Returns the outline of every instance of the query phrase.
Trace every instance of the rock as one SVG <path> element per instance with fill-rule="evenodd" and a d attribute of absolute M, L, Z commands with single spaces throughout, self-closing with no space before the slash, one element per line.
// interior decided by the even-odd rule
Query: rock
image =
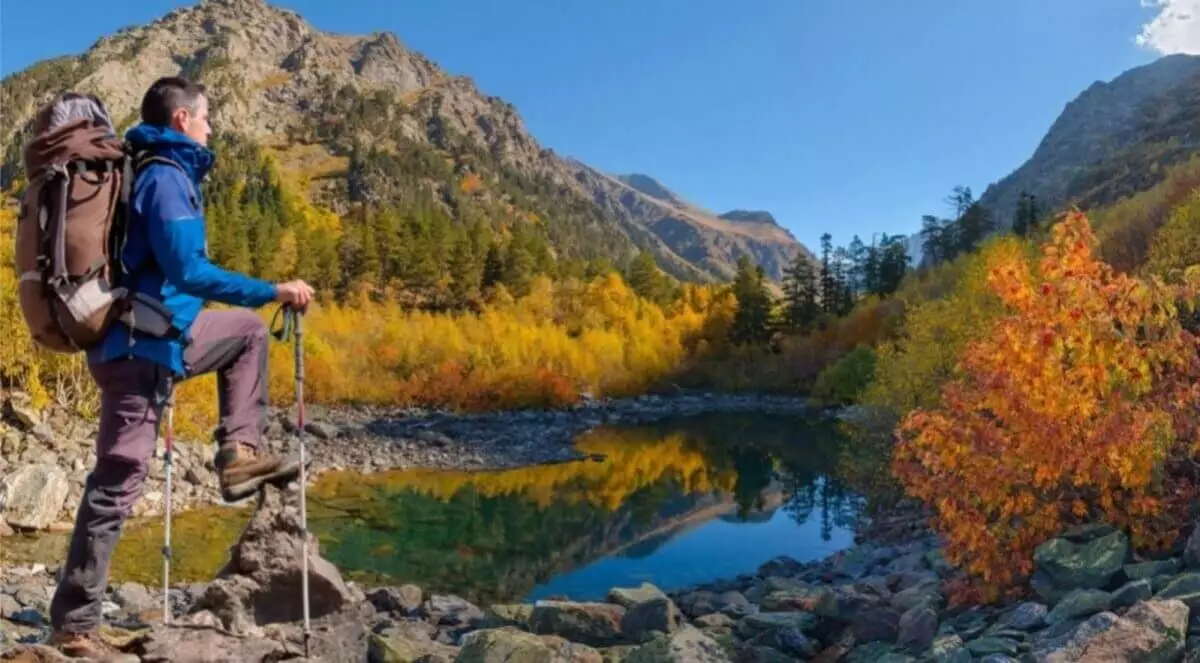
<path fill-rule="evenodd" d="M 853 634 L 859 642 L 881 641 L 894 642 L 897 638 L 901 613 L 892 607 L 879 607 L 862 611 L 855 615 L 852 625 Z"/>
<path fill-rule="evenodd" d="M 970 651 L 965 648 L 962 638 L 957 635 L 943 635 L 935 638 L 930 649 L 930 654 L 934 663 L 971 663 L 972 657 Z"/>
<path fill-rule="evenodd" d="M 425 611 L 436 624 L 455 626 L 462 626 L 470 624 L 474 620 L 484 618 L 484 612 L 473 604 L 459 597 L 450 595 L 433 595 L 424 604 Z"/>
<path fill-rule="evenodd" d="M 494 604 L 485 609 L 483 619 L 478 623 L 479 628 L 494 628 L 504 626 L 514 626 L 526 630 L 530 630 L 530 622 L 534 606 L 527 604 Z"/>
<path fill-rule="evenodd" d="M 1153 592 L 1150 580 L 1146 579 L 1141 579 L 1127 583 L 1113 593 L 1109 608 L 1114 610 L 1131 606 L 1138 602 L 1152 598 Z"/>
<path fill-rule="evenodd" d="M 625 609 L 618 605 L 603 603 L 582 603 L 555 601 L 540 601 L 535 605 L 530 618 L 530 625 L 534 633 L 541 635 L 558 635 L 574 642 L 578 642 L 594 646 L 603 646 L 621 643 L 621 624 L 626 613 Z"/>
<path fill-rule="evenodd" d="M 0 503 L 3 507 L 2 518 L 15 527 L 37 530 L 42 529 L 55 521 L 64 504 L 69 487 L 65 472 L 52 463 L 22 467 L 0 480 Z"/>
<path fill-rule="evenodd" d="M 689 626 L 669 636 L 661 634 L 651 642 L 631 651 L 625 658 L 623 663 L 730 663 L 730 658 L 719 644 L 700 631 Z"/>
<path fill-rule="evenodd" d="M 465 636 L 456 663 L 517 663 L 521 662 L 538 663 L 603 663 L 603 657 L 594 649 L 585 645 L 572 643 L 560 637 L 535 635 L 510 627 L 475 631 Z"/>
<path fill-rule="evenodd" d="M 836 597 L 833 591 L 824 587 L 802 587 L 794 589 L 773 592 L 762 599 L 762 608 L 768 611 L 800 611 L 811 612 L 820 616 L 833 616 L 837 614 L 837 604 Z"/>
<path fill-rule="evenodd" d="M 54 441 L 53 431 L 49 424 L 44 422 L 34 426 L 31 432 L 33 436 L 44 444 L 52 446 Z"/>
<path fill-rule="evenodd" d="M 1200 571 L 1191 573 L 1184 573 L 1170 580 L 1161 590 L 1156 593 L 1156 598 L 1164 599 L 1175 598 L 1182 600 L 1190 608 L 1200 608 Z"/>
<path fill-rule="evenodd" d="M 1164 560 L 1144 562 L 1135 564 L 1127 564 L 1123 568 L 1126 577 L 1131 580 L 1148 579 L 1161 575 L 1175 575 L 1180 571 L 1181 563 L 1178 558 L 1173 557 Z"/>
<path fill-rule="evenodd" d="M 621 621 L 620 628 L 622 635 L 628 640 L 634 642 L 643 642 L 652 638 L 655 633 L 671 634 L 680 629 L 683 624 L 682 614 L 671 600 L 665 596 L 641 602 L 628 609 Z"/>
<path fill-rule="evenodd" d="M 366 596 L 378 612 L 396 612 L 406 616 L 414 614 L 420 609 L 423 599 L 423 593 L 420 587 L 411 584 L 398 587 L 383 587 L 372 590 Z"/>
<path fill-rule="evenodd" d="M 941 605 L 942 600 L 939 581 L 910 587 L 895 594 L 890 600 L 890 604 L 899 611 L 906 611 L 916 606 L 924 604 L 935 608 Z"/>
<path fill-rule="evenodd" d="M 716 629 L 731 628 L 736 623 L 732 617 L 721 613 L 716 613 L 703 616 L 694 620 L 694 624 L 704 629 Z"/>
<path fill-rule="evenodd" d="M 154 607 L 156 602 L 156 597 L 152 596 L 147 588 L 136 583 L 127 582 L 118 586 L 114 592 L 114 598 L 116 603 L 129 612 L 136 613 Z"/>
<path fill-rule="evenodd" d="M 819 647 L 814 641 L 801 631 L 793 627 L 789 627 L 777 632 L 775 639 L 776 647 L 786 654 L 791 654 L 797 657 L 805 659 L 810 658 L 815 654 Z"/>
<path fill-rule="evenodd" d="M 1037 629 L 1044 625 L 1049 609 L 1043 604 L 1035 602 L 1024 602 L 1008 613 L 1000 620 L 1001 624 L 1023 631 L 1029 631 Z"/>
<path fill-rule="evenodd" d="M 322 440 L 331 440 L 339 436 L 340 430 L 335 426 L 325 422 L 310 422 L 305 425 L 305 431 Z"/>
<path fill-rule="evenodd" d="M 228 629 L 234 623 L 259 625 L 302 620 L 301 584 L 302 578 L 301 554 L 303 530 L 299 521 L 298 505 L 286 502 L 281 492 L 269 486 L 261 494 L 256 510 L 237 543 L 232 546 L 229 561 L 193 607 L 193 611 L 208 609 L 221 618 Z M 338 611 L 352 601 L 352 595 L 335 566 L 319 556 L 317 537 L 308 536 L 308 577 L 310 617 L 317 618 Z"/>
<path fill-rule="evenodd" d="M 1182 560 L 1187 569 L 1194 570 L 1200 570 L 1200 526 L 1194 526 L 1187 540 L 1183 551 Z"/>
<path fill-rule="evenodd" d="M 737 623 L 737 631 L 746 640 L 764 632 L 773 632 L 789 628 L 795 628 L 803 632 L 809 632 L 818 624 L 818 617 L 809 613 L 795 612 L 772 613 L 768 612 L 749 615 Z"/>
<path fill-rule="evenodd" d="M 1071 592 L 1058 603 L 1049 613 L 1046 617 L 1046 623 L 1052 625 L 1079 617 L 1086 617 L 1108 609 L 1110 605 L 1112 597 L 1108 592 L 1094 589 L 1079 589 Z"/>
<path fill-rule="evenodd" d="M 7 403 L 6 413 L 11 421 L 22 431 L 29 432 L 42 422 L 42 417 L 35 409 L 26 404 L 20 404 L 13 400 L 9 400 Z"/>
<path fill-rule="evenodd" d="M 384 628 L 381 632 L 371 634 L 368 641 L 367 660 L 371 663 L 406 663 L 440 656 L 447 661 L 453 660 L 460 652 L 456 647 L 433 641 L 428 634 L 406 625 Z"/>
<path fill-rule="evenodd" d="M 1077 661 L 1098 662 L 1136 661 L 1150 663 L 1162 663 L 1179 660 L 1184 650 L 1184 634 L 1187 627 L 1189 607 L 1179 599 L 1153 599 L 1135 604 L 1122 618 L 1108 612 L 1097 614 L 1082 624 L 1058 647 L 1034 652 L 1034 659 L 1042 663 L 1073 663 Z"/>
<path fill-rule="evenodd" d="M 1094 589 L 1103 588 L 1124 565 L 1129 552 L 1129 541 L 1125 534 L 1117 529 L 1104 535 L 1075 542 L 1068 536 L 1052 539 L 1035 548 L 1034 561 L 1041 581 L 1035 584 L 1035 591 L 1052 601 L 1055 590 Z"/>
<path fill-rule="evenodd" d="M 910 609 L 900 617 L 898 627 L 897 644 L 904 646 L 915 652 L 922 652 L 931 645 L 938 629 L 938 617 L 936 612 L 928 606 L 919 605 Z"/>
<path fill-rule="evenodd" d="M 0 538 L 10 536 L 14 534 L 14 532 L 10 526 L 0 517 Z"/>
<path fill-rule="evenodd" d="M 1014 656 L 1018 654 L 1020 650 L 1020 643 L 1014 639 L 995 636 L 983 636 L 966 643 L 966 649 L 975 656 L 982 657 L 994 654 L 1002 654 L 1010 656 Z"/>
<path fill-rule="evenodd" d="M 643 583 L 639 588 L 614 588 L 609 591 L 606 601 L 617 604 L 627 609 L 648 600 L 662 598 L 666 598 L 666 595 L 657 587 L 649 583 Z"/>
<path fill-rule="evenodd" d="M 190 626 L 171 625 L 168 629 L 157 625 L 140 648 L 141 660 L 146 663 L 210 663 L 218 661 L 249 661 L 280 660 L 286 656 L 287 650 L 281 643 L 263 638 L 245 637 L 236 637 L 211 628 Z"/>

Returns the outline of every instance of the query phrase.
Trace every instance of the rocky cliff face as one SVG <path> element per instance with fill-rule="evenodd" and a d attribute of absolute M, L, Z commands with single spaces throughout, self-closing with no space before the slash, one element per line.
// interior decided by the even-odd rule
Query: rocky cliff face
<path fill-rule="evenodd" d="M 1192 156 L 1200 147 L 1200 56 L 1172 55 L 1126 72 L 1108 82 L 1096 82 L 1066 106 L 1029 160 L 1012 173 L 987 189 L 980 201 L 994 211 L 1001 225 L 1010 226 L 1022 190 L 1035 195 L 1044 208 L 1057 210 L 1074 203 L 1084 207 L 1105 203 L 1155 185 L 1165 166 Z"/>
<path fill-rule="evenodd" d="M 556 252 L 567 258 L 599 253 L 621 263 L 639 248 L 651 250 L 665 269 L 680 277 L 698 280 L 730 277 L 739 254 L 750 253 L 777 279 L 788 261 L 804 248 L 782 228 L 732 223 L 698 210 L 646 176 L 610 177 L 540 146 L 511 104 L 479 91 L 467 77 L 449 75 L 428 59 L 404 46 L 394 34 L 338 35 L 317 30 L 296 13 L 271 6 L 262 0 L 208 0 L 174 11 L 150 23 L 104 37 L 84 54 L 44 61 L 6 78 L 0 86 L 5 112 L 0 119 L 0 184 L 7 185 L 19 171 L 20 147 L 35 110 L 64 88 L 100 95 L 122 130 L 135 123 L 142 93 L 159 76 L 184 74 L 209 86 L 214 130 L 234 133 L 275 150 L 283 167 L 308 176 L 314 197 L 338 212 L 346 212 L 352 202 L 400 196 L 389 180 L 415 181 L 440 195 L 452 215 L 456 214 L 455 192 L 469 176 L 478 195 L 499 210 L 518 211 L 558 226 L 549 233 Z M 364 178 L 343 165 L 363 145 L 397 156 L 423 150 L 423 159 Z"/>

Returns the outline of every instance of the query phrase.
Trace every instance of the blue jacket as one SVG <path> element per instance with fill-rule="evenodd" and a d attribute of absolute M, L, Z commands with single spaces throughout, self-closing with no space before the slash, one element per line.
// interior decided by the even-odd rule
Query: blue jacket
<path fill-rule="evenodd" d="M 271 283 L 219 268 L 209 260 L 200 184 L 213 164 L 213 152 L 170 128 L 141 124 L 129 130 L 125 137 L 135 151 L 147 150 L 177 162 L 187 174 L 168 164 L 151 163 L 138 174 L 131 189 L 128 239 L 121 256 L 130 275 L 128 285 L 135 292 L 146 293 L 161 301 L 174 316 L 174 323 L 189 340 L 192 325 L 207 299 L 232 305 L 258 308 L 275 299 L 276 287 Z M 118 322 L 113 325 L 100 345 L 87 353 L 90 362 L 102 362 L 130 356 L 143 358 L 164 366 L 179 376 L 184 375 L 183 341 L 148 337 L 141 334 L 132 335 L 125 324 Z"/>

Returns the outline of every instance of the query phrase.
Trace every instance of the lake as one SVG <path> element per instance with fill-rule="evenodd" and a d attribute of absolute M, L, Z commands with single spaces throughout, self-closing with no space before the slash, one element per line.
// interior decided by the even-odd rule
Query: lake
<path fill-rule="evenodd" d="M 853 545 L 852 523 L 861 502 L 837 483 L 835 468 L 840 441 L 831 423 L 793 416 L 714 414 L 668 420 L 649 426 L 599 428 L 576 440 L 590 460 L 489 472 L 399 470 L 372 475 L 344 472 L 324 474 L 309 490 L 309 527 L 320 540 L 321 553 L 341 569 L 345 577 L 369 585 L 414 583 L 433 593 L 456 594 L 477 603 L 518 602 L 559 596 L 577 600 L 602 599 L 610 588 L 650 582 L 668 590 L 752 572 L 763 562 L 783 554 L 805 562 Z M 173 521 L 173 581 L 204 580 L 218 569 L 248 516 L 248 510 L 213 506 L 178 515 Z M 161 519 L 130 524 L 114 558 L 113 583 L 129 580 L 150 584 L 160 583 Z"/>

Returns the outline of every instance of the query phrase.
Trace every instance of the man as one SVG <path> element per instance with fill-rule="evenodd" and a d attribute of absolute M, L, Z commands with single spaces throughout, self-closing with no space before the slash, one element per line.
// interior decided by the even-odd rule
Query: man
<path fill-rule="evenodd" d="M 207 299 L 242 307 L 259 307 L 274 300 L 304 310 L 314 291 L 303 281 L 273 284 L 221 269 L 208 260 L 200 184 L 213 163 L 213 153 L 206 147 L 210 133 L 205 87 L 178 77 L 155 81 L 142 100 L 141 123 L 125 135 L 135 152 L 156 157 L 139 171 L 131 188 L 128 239 L 121 255 L 132 291 L 146 294 L 165 305 L 180 336 L 151 336 L 116 322 L 100 346 L 88 353 L 89 368 L 102 393 L 96 464 L 88 478 L 60 582 L 51 605 L 52 636 L 49 643 L 69 655 L 96 660 L 124 660 L 96 636 L 111 556 L 132 506 L 141 495 L 150 459 L 155 451 L 162 409 L 175 383 L 207 372 L 217 372 L 220 422 L 213 435 L 219 447 L 214 461 L 223 498 L 231 503 L 248 497 L 266 483 L 282 485 L 299 476 L 298 458 L 269 456 L 261 450 L 267 400 L 267 328 L 252 310 L 201 311 Z"/>

